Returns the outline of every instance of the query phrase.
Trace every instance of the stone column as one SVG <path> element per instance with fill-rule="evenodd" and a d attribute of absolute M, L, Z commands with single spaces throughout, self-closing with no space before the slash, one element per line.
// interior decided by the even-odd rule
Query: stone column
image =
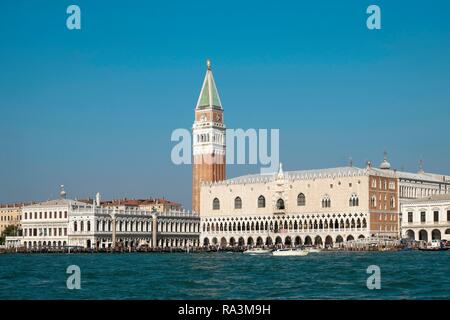
<path fill-rule="evenodd" d="M 112 221 L 112 248 L 116 248 L 116 219 L 115 214 L 113 214 L 111 215 Z"/>
<path fill-rule="evenodd" d="M 154 214 L 152 216 L 152 248 L 156 248 L 158 245 L 158 240 L 157 233 L 158 235 L 157 222 L 157 216 L 158 215 Z"/>

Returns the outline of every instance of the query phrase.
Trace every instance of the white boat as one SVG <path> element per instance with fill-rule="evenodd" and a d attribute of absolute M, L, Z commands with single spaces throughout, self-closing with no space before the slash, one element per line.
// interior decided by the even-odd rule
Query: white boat
<path fill-rule="evenodd" d="M 272 252 L 273 257 L 274 256 L 305 256 L 309 254 L 310 253 L 306 250 L 298 249 L 279 249 Z"/>
<path fill-rule="evenodd" d="M 323 250 L 322 249 L 310 247 L 310 248 L 305 249 L 310 253 L 319 253 Z"/>
<path fill-rule="evenodd" d="M 267 254 L 271 253 L 271 250 L 269 249 L 257 248 L 254 248 L 247 250 L 242 253 L 246 254 L 253 255 Z"/>

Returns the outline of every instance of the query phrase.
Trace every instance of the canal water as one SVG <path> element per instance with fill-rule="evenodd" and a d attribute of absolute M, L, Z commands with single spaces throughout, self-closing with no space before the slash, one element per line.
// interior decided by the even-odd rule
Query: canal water
<path fill-rule="evenodd" d="M 248 256 L 241 253 L 215 253 L 89 254 L 0 254 L 0 299 L 450 299 L 450 251 L 435 252 L 406 251 L 402 252 L 352 252 L 312 253 L 305 257 Z M 81 271 L 81 290 L 67 290 L 66 281 L 69 276 L 66 272 L 69 265 L 78 265 Z M 368 290 L 366 283 L 368 277 L 367 268 L 372 265 L 380 266 L 381 275 L 381 290 Z"/>

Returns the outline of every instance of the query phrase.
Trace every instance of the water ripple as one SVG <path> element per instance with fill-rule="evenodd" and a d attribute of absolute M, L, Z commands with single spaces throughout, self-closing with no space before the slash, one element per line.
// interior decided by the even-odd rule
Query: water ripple
<path fill-rule="evenodd" d="M 450 277 L 447 271 L 450 251 L 433 253 L 413 251 L 414 252 L 352 253 L 331 253 L 311 254 L 305 257 L 246 256 L 238 253 L 230 254 L 215 253 L 203 254 L 103 254 L 37 255 L 5 254 L 0 256 L 0 299 L 450 299 Z M 73 263 L 81 268 L 81 290 L 67 290 L 66 285 L 67 276 L 66 268 Z M 367 275 L 366 270 L 369 265 L 378 265 L 381 269 L 381 290 L 367 290 L 366 283 Z"/>

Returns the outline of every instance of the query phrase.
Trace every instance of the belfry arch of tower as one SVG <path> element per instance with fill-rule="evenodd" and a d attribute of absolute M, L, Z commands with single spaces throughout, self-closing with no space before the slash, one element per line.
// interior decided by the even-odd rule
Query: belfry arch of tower
<path fill-rule="evenodd" d="M 192 208 L 194 212 L 200 213 L 200 192 L 201 184 L 205 182 L 213 182 L 225 180 L 226 158 L 225 127 L 223 119 L 223 109 L 213 75 L 210 60 L 208 60 L 206 73 L 195 110 L 195 118 L 192 131 L 193 135 L 192 190 Z"/>

